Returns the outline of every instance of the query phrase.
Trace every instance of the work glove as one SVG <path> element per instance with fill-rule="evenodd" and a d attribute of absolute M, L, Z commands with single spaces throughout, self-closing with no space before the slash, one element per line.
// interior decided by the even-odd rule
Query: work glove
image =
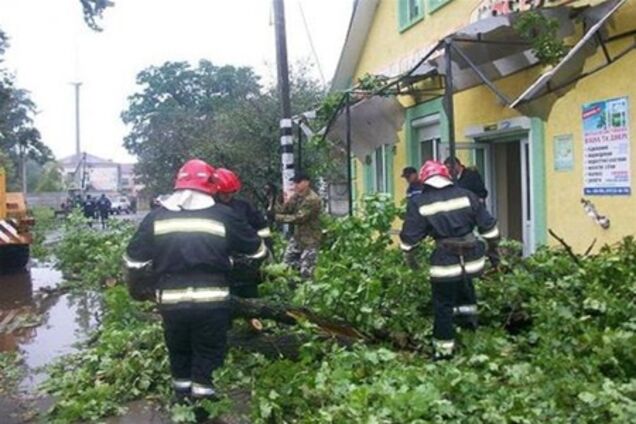
<path fill-rule="evenodd" d="M 403 253 L 405 261 L 408 267 L 413 270 L 419 270 L 420 267 L 416 256 L 416 249 L 413 249 L 409 251 L 404 251 Z"/>
<path fill-rule="evenodd" d="M 498 269 L 501 263 L 499 252 L 497 248 L 493 248 L 495 249 L 491 249 L 487 252 L 487 256 L 491 264 L 492 268 L 497 269 Z"/>

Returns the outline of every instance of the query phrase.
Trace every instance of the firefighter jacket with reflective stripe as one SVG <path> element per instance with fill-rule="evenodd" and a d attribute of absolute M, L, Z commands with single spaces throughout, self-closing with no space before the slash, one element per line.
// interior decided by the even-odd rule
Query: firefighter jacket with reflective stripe
<path fill-rule="evenodd" d="M 242 199 L 232 198 L 226 205 L 232 208 L 237 215 L 248 222 L 248 223 L 264 241 L 270 252 L 273 248 L 271 234 L 265 215 L 261 213 L 249 202 Z M 258 284 L 261 278 L 259 270 L 261 261 L 243 261 L 240 257 L 235 259 L 234 267 L 228 275 L 230 283 L 235 286 Z"/>
<path fill-rule="evenodd" d="M 271 232 L 265 215 L 262 213 L 249 202 L 242 199 L 232 198 L 227 205 L 240 217 L 246 220 L 250 225 L 266 243 L 271 250 L 271 246 L 269 244 L 271 241 Z"/>
<path fill-rule="evenodd" d="M 218 302 L 226 299 L 228 295 L 226 275 L 232 267 L 230 255 L 234 253 L 242 254 L 256 258 L 267 255 L 267 250 L 255 230 L 228 207 L 219 203 L 205 209 L 172 211 L 161 207 L 150 212 L 142 222 L 127 248 L 126 257 L 128 267 L 150 262 L 154 273 L 158 278 L 158 296 L 161 304 L 197 303 Z"/>
<path fill-rule="evenodd" d="M 406 216 L 400 236 L 402 250 L 408 252 L 415 248 L 422 239 L 429 236 L 436 240 L 436 247 L 430 258 L 430 273 L 431 281 L 455 281 L 480 275 L 485 265 L 485 245 L 472 236 L 475 227 L 486 241 L 499 239 L 499 232 L 496 225 L 496 220 L 490 215 L 474 193 L 453 185 L 437 189 L 425 184 L 422 194 L 411 197 L 408 202 Z"/>

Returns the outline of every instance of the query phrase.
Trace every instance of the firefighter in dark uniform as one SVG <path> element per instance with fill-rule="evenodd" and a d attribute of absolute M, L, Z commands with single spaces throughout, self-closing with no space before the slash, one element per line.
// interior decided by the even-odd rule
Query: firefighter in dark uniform
<path fill-rule="evenodd" d="M 217 201 L 230 207 L 237 215 L 246 220 L 263 240 L 271 252 L 273 243 L 271 237 L 271 232 L 265 215 L 259 211 L 249 201 L 235 197 L 241 188 L 241 182 L 239 178 L 233 171 L 223 168 L 216 169 L 215 175 L 218 186 L 218 191 L 216 197 Z M 228 277 L 231 294 L 242 298 L 258 298 L 258 285 L 260 281 L 260 275 L 259 268 L 254 261 L 242 261 L 238 258 L 234 262 L 234 266 Z M 248 324 L 253 330 L 260 331 L 263 327 L 260 321 L 256 319 L 247 319 Z"/>
<path fill-rule="evenodd" d="M 495 251 L 499 240 L 499 232 L 494 218 L 488 213 L 483 204 L 475 194 L 453 184 L 449 171 L 442 163 L 428 160 L 420 170 L 420 180 L 425 184 L 422 193 L 412 197 L 408 201 L 405 221 L 400 236 L 400 245 L 410 266 L 416 268 L 417 264 L 414 258 L 414 253 L 418 243 L 428 235 L 436 241 L 436 247 L 430 258 L 430 275 L 434 312 L 433 342 L 435 359 L 445 359 L 452 356 L 455 348 L 455 332 L 454 319 L 462 326 L 475 329 L 477 324 L 477 300 L 472 279 L 481 275 L 485 266 L 486 250 Z M 479 240 L 473 232 L 475 228 L 486 242 Z"/>
<path fill-rule="evenodd" d="M 216 203 L 213 197 L 217 190 L 213 167 L 201 160 L 190 160 L 180 169 L 175 182 L 175 192 L 144 218 L 126 250 L 125 260 L 128 271 L 129 285 L 146 280 L 149 272 L 154 276 L 157 302 L 163 319 L 165 339 L 169 354 L 173 386 L 178 398 L 216 398 L 211 373 L 223 365 L 230 316 L 229 307 L 229 289 L 226 276 L 232 267 L 230 254 L 242 254 L 255 259 L 267 257 L 267 248 L 252 227 L 226 206 Z"/>

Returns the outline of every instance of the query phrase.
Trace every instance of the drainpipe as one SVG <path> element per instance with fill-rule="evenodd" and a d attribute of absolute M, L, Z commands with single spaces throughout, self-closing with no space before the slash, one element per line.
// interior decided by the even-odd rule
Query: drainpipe
<path fill-rule="evenodd" d="M 346 93 L 346 144 L 347 166 L 348 199 L 348 212 L 349 216 L 353 216 L 353 205 L 352 186 L 351 151 L 351 127 L 350 104 L 350 93 Z"/>

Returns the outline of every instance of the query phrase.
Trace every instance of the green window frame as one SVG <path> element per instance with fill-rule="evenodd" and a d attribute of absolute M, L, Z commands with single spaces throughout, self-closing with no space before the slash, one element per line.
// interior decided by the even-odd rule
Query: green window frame
<path fill-rule="evenodd" d="M 352 177 L 350 182 L 351 186 L 350 185 L 352 204 L 352 210 L 356 211 L 358 200 L 357 202 L 358 193 L 358 189 L 357 184 L 358 180 L 357 175 L 357 160 L 354 155 L 350 157 L 351 177 Z"/>
<path fill-rule="evenodd" d="M 423 20 L 425 15 L 424 6 L 424 0 L 398 0 L 397 4 L 398 6 L 398 26 L 399 32 L 403 32 L 422 20 Z"/>
<path fill-rule="evenodd" d="M 429 14 L 431 14 L 435 12 L 444 6 L 452 1 L 453 0 L 427 0 L 427 10 Z"/>
<path fill-rule="evenodd" d="M 449 129 L 448 120 L 444 111 L 442 97 L 418 104 L 406 109 L 406 119 L 404 124 L 406 147 L 406 159 L 407 165 L 416 167 L 418 170 L 421 165 L 422 151 L 417 129 L 413 127 L 413 122 L 421 118 L 434 115 L 438 115 L 440 128 L 439 141 L 436 141 L 436 149 L 439 149 L 440 143 L 448 143 L 448 139 Z"/>
<path fill-rule="evenodd" d="M 390 195 L 392 198 L 394 195 L 394 167 L 395 145 L 386 144 L 374 150 L 371 154 L 366 156 L 364 167 L 364 180 L 365 194 L 381 193 Z"/>

